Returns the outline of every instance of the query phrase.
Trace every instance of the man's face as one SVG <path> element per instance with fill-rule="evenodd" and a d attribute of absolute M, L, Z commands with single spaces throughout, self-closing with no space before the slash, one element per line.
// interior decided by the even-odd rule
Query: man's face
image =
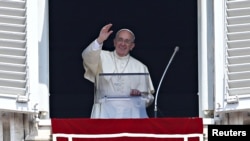
<path fill-rule="evenodd" d="M 133 36 L 129 31 L 123 30 L 125 31 L 120 31 L 120 32 L 116 37 L 114 40 L 114 44 L 115 48 L 117 54 L 122 57 L 122 56 L 126 56 L 129 52 L 129 51 L 133 49 L 135 45 L 133 40 Z"/>

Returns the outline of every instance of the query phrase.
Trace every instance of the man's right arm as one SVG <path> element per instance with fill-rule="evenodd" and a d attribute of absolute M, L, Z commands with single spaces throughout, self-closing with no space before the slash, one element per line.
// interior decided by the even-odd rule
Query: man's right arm
<path fill-rule="evenodd" d="M 82 53 L 83 64 L 85 71 L 84 77 L 92 82 L 94 82 L 95 76 L 97 74 L 99 65 L 101 49 L 102 49 L 102 44 L 100 45 L 96 40 L 94 41 L 86 48 L 84 50 Z"/>

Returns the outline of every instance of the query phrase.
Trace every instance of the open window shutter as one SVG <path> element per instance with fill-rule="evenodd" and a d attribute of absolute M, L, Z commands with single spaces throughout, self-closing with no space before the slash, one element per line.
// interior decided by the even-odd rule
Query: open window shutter
<path fill-rule="evenodd" d="M 28 108 L 29 96 L 29 71 L 27 63 L 27 59 L 26 32 L 26 0 L 0 0 L 0 110 L 7 110 L 23 112 L 31 112 L 32 110 Z"/>
<path fill-rule="evenodd" d="M 227 0 L 225 4 L 226 8 L 226 16 L 225 20 L 226 26 L 226 35 L 227 39 L 226 44 L 227 45 L 226 50 L 226 73 L 225 80 L 226 88 L 225 86 L 226 91 L 224 109 L 226 111 L 236 111 L 250 109 L 249 102 L 250 104 L 250 0 L 245 1 Z"/>

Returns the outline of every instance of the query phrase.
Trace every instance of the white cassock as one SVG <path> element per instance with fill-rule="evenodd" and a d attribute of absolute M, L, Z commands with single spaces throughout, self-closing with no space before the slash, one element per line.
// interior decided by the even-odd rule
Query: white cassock
<path fill-rule="evenodd" d="M 122 57 L 118 56 L 115 51 L 108 51 L 102 50 L 102 45 L 98 44 L 96 40 L 95 40 L 82 52 L 83 64 L 85 71 L 84 77 L 90 81 L 97 84 L 99 83 L 102 85 L 101 89 L 105 88 L 107 90 L 100 90 L 103 92 L 95 92 L 94 100 L 94 104 L 92 109 L 91 118 L 144 118 L 148 116 L 144 114 L 139 110 L 138 112 L 138 106 L 144 108 L 152 103 L 154 99 L 153 93 L 155 92 L 150 76 L 148 74 L 147 86 L 143 85 L 145 83 L 137 83 L 134 80 L 126 83 L 126 79 L 127 78 L 123 77 L 122 81 L 118 81 L 117 77 L 103 76 L 99 82 L 99 74 L 104 74 L 127 73 L 142 73 L 149 74 L 148 68 L 142 63 L 133 57 L 129 55 Z M 137 89 L 148 94 L 144 95 L 143 94 L 144 104 L 140 97 L 134 97 L 128 98 L 131 100 L 126 100 L 126 96 L 130 96 L 128 91 L 132 89 Z M 111 97 L 125 97 L 125 99 L 121 99 L 111 100 L 113 102 L 108 102 L 106 101 L 104 105 L 103 103 L 106 99 L 102 97 L 107 95 L 111 95 Z M 141 77 L 138 77 L 142 79 L 136 81 L 141 81 L 146 80 Z"/>

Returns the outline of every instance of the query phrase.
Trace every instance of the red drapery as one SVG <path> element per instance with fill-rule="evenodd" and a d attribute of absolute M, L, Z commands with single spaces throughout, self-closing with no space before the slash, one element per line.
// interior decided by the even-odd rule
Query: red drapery
<path fill-rule="evenodd" d="M 134 119 L 99 119 L 77 118 L 52 118 L 52 134 L 57 134 L 61 133 L 66 134 L 74 134 L 78 135 L 82 134 L 87 135 L 114 134 L 119 133 L 129 133 L 152 134 L 172 134 L 170 135 L 179 134 L 203 134 L 203 123 L 201 118 L 191 117 L 193 118 L 156 118 Z M 172 139 L 149 137 L 134 137 L 122 136 L 124 137 L 108 138 L 86 138 L 84 139 L 74 138 L 73 141 L 141 141 L 149 141 L 147 140 L 154 141 L 184 141 L 180 138 L 172 138 Z M 69 140 L 63 137 L 58 137 L 56 141 L 67 141 Z M 199 141 L 199 137 L 192 137 L 187 141 Z"/>

